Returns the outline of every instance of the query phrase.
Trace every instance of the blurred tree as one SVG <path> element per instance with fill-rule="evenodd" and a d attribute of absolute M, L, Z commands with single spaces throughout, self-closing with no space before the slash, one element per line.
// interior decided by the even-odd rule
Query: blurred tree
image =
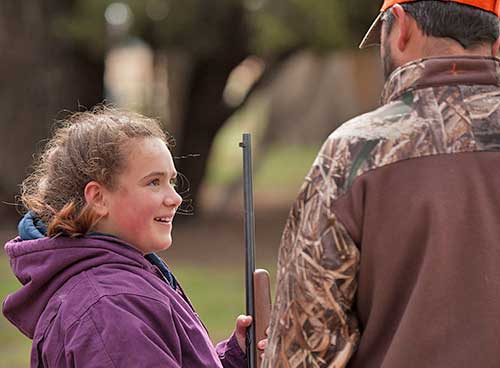
<path fill-rule="evenodd" d="M 0 114 L 2 118 L 0 122 L 0 181 L 0 215 L 13 217 L 16 213 L 13 206 L 6 206 L 5 203 L 13 203 L 19 184 L 26 175 L 36 143 L 46 137 L 51 121 L 56 117 L 63 117 L 65 109 L 76 110 L 80 105 L 90 107 L 102 100 L 103 82 L 103 61 L 99 58 L 92 58 L 63 36 L 55 26 L 54 21 L 57 17 L 65 16 L 75 1 L 63 1 L 51 0 L 39 1 L 29 0 L 25 1 L 3 0 L 0 4 L 0 47 L 2 51 L 0 66 Z"/>
<path fill-rule="evenodd" d="M 219 129 L 229 117 L 246 103 L 253 92 L 271 81 L 281 65 L 296 52 L 304 48 L 311 48 L 319 52 L 326 52 L 336 48 L 356 46 L 377 12 L 379 3 L 368 0 L 186 0 L 181 2 L 170 0 L 127 0 L 138 19 L 133 30 L 156 48 L 180 51 L 187 56 L 191 66 L 180 114 L 182 128 L 178 135 L 178 154 L 199 153 L 199 158 L 182 160 L 178 163 L 179 169 L 190 180 L 192 200 L 196 203 L 198 189 L 203 179 L 212 142 Z M 265 61 L 266 67 L 263 74 L 237 106 L 230 106 L 223 100 L 223 93 L 231 71 L 249 55 L 257 55 Z"/>
<path fill-rule="evenodd" d="M 180 94 L 178 110 L 177 155 L 199 154 L 198 158 L 181 159 L 176 165 L 189 180 L 191 188 L 191 199 L 195 202 L 205 171 L 208 157 L 215 135 L 227 119 L 246 102 L 255 90 L 271 81 L 276 70 L 287 58 L 302 48 L 310 48 L 322 52 L 341 47 L 356 46 L 377 10 L 379 3 L 369 0 L 139 0 L 120 0 L 132 10 L 133 20 L 130 34 L 141 38 L 150 44 L 155 52 L 182 55 L 185 64 L 181 70 L 186 71 L 182 88 L 170 87 L 170 95 Z M 115 0 L 28 1 L 16 2 L 11 0 L 1 2 L 0 45 L 17 45 L 10 52 L 5 68 L 15 71 L 7 73 L 9 80 L 4 83 L 4 97 L 0 103 L 5 119 L 2 126 L 11 128 L 14 121 L 30 122 L 32 125 L 17 124 L 24 131 L 16 134 L 16 138 L 25 136 L 28 144 L 26 151 L 31 153 L 31 143 L 37 141 L 45 130 L 45 123 L 61 109 L 74 107 L 75 100 L 88 107 L 102 99 L 102 61 L 108 45 L 110 33 L 104 20 L 104 13 Z M 228 105 L 222 97 L 230 74 L 249 55 L 257 55 L 263 59 L 266 67 L 262 75 L 237 106 Z M 16 166 L 17 174 L 9 178 L 3 187 L 12 189 L 27 161 L 25 156 Z M 169 63 L 169 76 L 181 73 L 174 63 Z M 13 168 L 2 167 L 3 172 L 16 172 Z M 6 85 L 16 90 L 7 96 Z"/>
<path fill-rule="evenodd" d="M 250 36 L 245 7 L 242 1 L 226 0 L 184 0 L 180 2 L 165 0 L 129 0 L 120 2 L 131 8 L 134 19 L 129 33 L 146 41 L 155 52 L 180 55 L 185 65 L 169 63 L 169 75 L 182 80 L 177 90 L 173 83 L 169 86 L 170 94 L 176 96 L 172 99 L 180 105 L 176 107 L 180 121 L 172 124 L 180 128 L 176 130 L 177 145 L 175 154 L 179 156 L 195 154 L 196 158 L 191 157 L 180 160 L 176 163 L 179 171 L 188 179 L 190 187 L 189 199 L 196 204 L 198 191 L 204 176 L 207 161 L 213 140 L 219 129 L 236 109 L 223 101 L 223 93 L 229 76 L 232 70 L 251 54 L 249 46 Z M 108 7 L 116 1 L 109 0 L 79 0 L 74 8 L 72 16 L 61 20 L 62 27 L 67 30 L 67 34 L 79 43 L 92 54 L 105 52 L 109 33 L 100 21 L 96 26 L 89 23 L 100 20 Z M 177 76 L 186 71 L 187 75 Z"/>

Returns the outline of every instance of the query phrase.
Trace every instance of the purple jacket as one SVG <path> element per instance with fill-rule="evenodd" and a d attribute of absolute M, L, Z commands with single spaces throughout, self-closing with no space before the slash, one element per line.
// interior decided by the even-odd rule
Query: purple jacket
<path fill-rule="evenodd" d="M 3 304 L 3 313 L 20 331 L 33 340 L 31 359 L 31 367 L 196 367 L 245 367 L 245 357 L 238 345 L 234 336 L 214 348 L 203 325 L 182 291 L 175 290 L 163 280 L 160 271 L 133 248 L 117 239 L 100 235 L 76 239 L 64 238 L 45 238 L 21 241 L 19 237 L 7 243 L 5 249 L 10 258 L 13 271 L 23 286 L 17 291 L 7 297 Z"/>

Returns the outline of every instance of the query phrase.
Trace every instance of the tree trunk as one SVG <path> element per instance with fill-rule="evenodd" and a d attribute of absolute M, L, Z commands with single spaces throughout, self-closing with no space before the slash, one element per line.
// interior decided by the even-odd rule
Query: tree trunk
<path fill-rule="evenodd" d="M 199 214 L 198 199 L 199 191 L 206 171 L 207 163 L 214 139 L 219 130 L 235 110 L 226 104 L 223 99 L 223 93 L 229 76 L 232 70 L 248 56 L 248 35 L 246 25 L 244 21 L 244 11 L 240 4 L 226 20 L 226 24 L 221 25 L 225 39 L 222 44 L 222 48 L 215 57 L 199 57 L 194 60 L 189 78 L 185 101 L 182 114 L 182 126 L 180 134 L 177 138 L 176 156 L 196 155 L 198 157 L 188 157 L 181 159 L 176 162 L 179 172 L 183 174 L 189 182 L 189 193 L 186 197 L 194 209 L 193 214 Z"/>
<path fill-rule="evenodd" d="M 4 0 L 0 6 L 0 47 L 3 51 L 0 72 L 2 79 L 0 86 L 0 155 L 0 202 L 0 214 L 1 218 L 16 216 L 15 208 L 4 203 L 13 203 L 20 183 L 28 173 L 34 151 L 38 151 L 44 146 L 38 142 L 47 137 L 54 119 L 61 119 L 70 111 L 91 107 L 103 99 L 103 77 L 104 65 L 103 60 L 92 60 L 68 41 L 60 38 L 54 33 L 54 18 L 65 13 L 72 5 L 73 1 L 26 1 Z"/>

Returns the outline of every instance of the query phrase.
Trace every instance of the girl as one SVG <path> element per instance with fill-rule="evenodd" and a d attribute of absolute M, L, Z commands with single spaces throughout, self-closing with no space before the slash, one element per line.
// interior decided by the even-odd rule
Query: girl
<path fill-rule="evenodd" d="M 241 316 L 237 319 L 235 331 L 230 339 L 213 348 L 204 327 L 176 279 L 155 252 L 167 249 L 171 244 L 172 220 L 182 200 L 175 189 L 176 173 L 166 136 L 157 121 L 139 115 L 102 107 L 94 112 L 77 114 L 55 132 L 36 166 L 34 173 L 23 182 L 21 200 L 29 211 L 18 226 L 20 236 L 6 244 L 5 249 L 10 258 L 13 271 L 23 285 L 19 290 L 8 296 L 3 305 L 3 314 L 27 336 L 33 340 L 30 367 L 245 367 L 245 331 L 251 322 L 251 317 Z"/>

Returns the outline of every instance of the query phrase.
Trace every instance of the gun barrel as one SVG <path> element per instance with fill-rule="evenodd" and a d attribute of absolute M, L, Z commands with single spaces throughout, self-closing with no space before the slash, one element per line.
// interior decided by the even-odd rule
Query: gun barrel
<path fill-rule="evenodd" d="M 240 146 L 243 150 L 243 168 L 244 190 L 244 226 L 246 257 L 246 303 L 247 315 L 251 315 L 255 322 L 255 314 L 254 299 L 255 301 L 253 276 L 255 269 L 255 232 L 254 217 L 253 194 L 252 166 L 251 149 L 251 135 L 244 132 Z M 247 368 L 256 368 L 256 336 L 255 323 L 253 323 L 247 331 Z"/>

